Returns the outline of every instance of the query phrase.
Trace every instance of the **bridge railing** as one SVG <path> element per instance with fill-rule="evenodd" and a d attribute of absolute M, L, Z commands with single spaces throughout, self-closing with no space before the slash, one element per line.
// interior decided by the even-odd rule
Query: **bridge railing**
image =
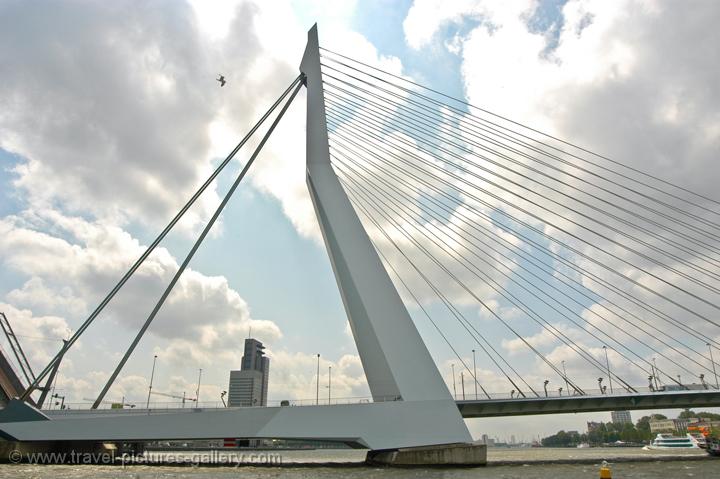
<path fill-rule="evenodd" d="M 121 408 L 121 402 L 113 403 L 103 403 L 95 410 L 101 414 L 105 412 L 111 412 L 158 411 L 168 411 L 177 412 L 178 409 L 191 411 L 195 409 L 223 409 L 227 407 L 222 401 L 202 401 L 198 403 L 186 400 L 184 404 L 180 401 L 164 401 L 160 402 L 152 401 L 148 405 L 146 401 L 133 402 L 127 400 Z M 359 397 L 323 398 L 279 400 L 269 400 L 267 406 L 256 406 L 246 405 L 237 407 L 294 407 L 299 406 L 363 404 L 368 403 L 394 401 L 399 399 L 395 396 L 382 397 L 374 399 L 369 396 L 357 396 Z M 56 404 L 43 410 L 47 412 L 58 414 L 72 414 L 74 410 L 84 413 L 91 409 L 92 402 L 66 402 L 62 411 Z"/>
<path fill-rule="evenodd" d="M 546 395 L 544 390 L 537 391 L 538 396 L 529 392 L 525 392 L 525 397 L 516 393 L 507 392 L 499 393 L 490 393 L 490 400 L 500 400 L 507 401 L 540 398 L 558 398 L 618 396 L 626 396 L 641 393 L 645 394 L 650 393 L 660 394 L 672 392 L 690 392 L 713 391 L 717 389 L 713 386 L 691 385 L 685 389 L 670 386 L 655 390 L 647 387 L 635 387 L 636 393 L 623 388 L 614 388 L 613 391 L 596 389 L 585 389 L 583 394 L 554 390 L 548 390 Z M 154 401 L 149 403 L 149 408 L 145 401 L 136 402 L 126 401 L 124 407 L 120 407 L 120 403 L 104 403 L 96 410 L 98 414 L 118 412 L 126 413 L 151 411 L 156 412 L 178 412 L 182 410 L 190 411 L 198 409 L 210 410 L 215 409 L 223 409 L 227 407 L 222 401 L 207 401 L 196 404 L 191 401 L 158 402 Z M 399 400 L 395 396 L 376 399 L 368 396 L 355 396 L 357 397 L 324 398 L 277 400 L 268 401 L 267 406 L 238 406 L 242 407 L 278 407 L 285 406 L 289 407 L 341 405 L 393 401 Z M 51 414 L 71 415 L 75 412 L 86 414 L 91 408 L 93 402 L 72 402 L 64 404 L 65 409 L 61 410 L 55 405 L 44 410 Z M 465 401 L 488 401 L 487 395 L 479 393 L 477 399 L 473 390 L 472 394 L 458 395 L 455 399 L 460 402 Z"/>
<path fill-rule="evenodd" d="M 561 391 L 548 389 L 547 394 L 543 389 L 537 390 L 537 396 L 530 391 L 524 391 L 525 397 L 515 392 L 489 393 L 490 399 L 482 392 L 478 392 L 476 397 L 474 390 L 470 393 L 466 391 L 465 395 L 459 394 L 454 398 L 458 401 L 493 400 L 504 400 L 542 398 L 567 398 L 587 396 L 624 396 L 642 393 L 654 393 L 659 394 L 671 392 L 687 392 L 716 391 L 717 389 L 714 385 L 690 384 L 682 386 L 675 385 L 661 386 L 658 389 L 646 387 L 633 387 L 636 392 L 622 387 L 615 387 L 611 392 L 609 388 L 604 390 L 596 389 L 583 389 L 583 393 L 571 391 L 569 393 L 564 389 Z"/>

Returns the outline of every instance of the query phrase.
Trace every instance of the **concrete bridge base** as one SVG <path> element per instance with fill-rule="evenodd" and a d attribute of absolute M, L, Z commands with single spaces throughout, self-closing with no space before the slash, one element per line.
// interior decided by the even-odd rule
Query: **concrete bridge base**
<path fill-rule="evenodd" d="M 472 467 L 483 466 L 487 464 L 487 446 L 483 444 L 462 443 L 442 445 L 404 448 L 392 450 L 375 450 L 367 452 L 366 463 L 373 465 L 379 465 L 409 467 L 443 466 L 456 467 Z"/>

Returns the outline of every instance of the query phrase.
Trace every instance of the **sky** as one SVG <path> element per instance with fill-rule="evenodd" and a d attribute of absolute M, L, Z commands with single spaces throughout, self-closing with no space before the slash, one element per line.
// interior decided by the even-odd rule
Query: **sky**
<path fill-rule="evenodd" d="M 321 46 L 367 62 L 537 128 L 712 197 L 720 178 L 715 166 L 720 145 L 720 65 L 714 60 L 720 6 L 713 1 L 681 2 L 626 0 L 614 1 L 374 0 L 352 2 L 276 1 L 27 2 L 0 0 L 0 271 L 0 311 L 7 313 L 36 371 L 41 369 L 157 234 L 265 110 L 296 77 L 308 30 L 317 21 Z M 251 170 L 109 393 L 108 400 L 144 401 L 154 354 L 158 356 L 154 390 L 168 393 L 193 395 L 202 368 L 201 401 L 218 401 L 232 369 L 239 368 L 243 339 L 250 333 L 265 343 L 271 360 L 270 400 L 314 398 L 316 357 L 321 354 L 321 386 L 326 385 L 331 366 L 333 397 L 362 397 L 370 395 L 305 185 L 305 94 L 301 92 Z M 244 149 L 124 288 L 65 358 L 55 387 L 71 404 L 94 398 L 252 150 Z M 586 420 L 609 420 L 609 413 L 467 421 L 473 435 L 530 438 L 563 430 L 583 430 Z M 513 341 L 473 307 L 467 307 L 520 368 L 540 384 L 545 373 Z M 410 311 L 448 385 L 452 383 L 451 365 L 458 361 L 414 308 Z M 565 359 L 576 376 L 586 372 L 568 353 L 531 328 L 524 330 L 558 362 Z M 492 391 L 508 393 L 495 371 L 480 359 L 478 376 Z M 472 343 L 464 342 L 462 357 L 469 363 Z M 229 82 L 221 89 L 214 78 L 221 72 Z"/>

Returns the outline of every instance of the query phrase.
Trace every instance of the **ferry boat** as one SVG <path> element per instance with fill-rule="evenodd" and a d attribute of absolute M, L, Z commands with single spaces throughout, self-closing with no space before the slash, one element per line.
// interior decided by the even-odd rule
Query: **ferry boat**
<path fill-rule="evenodd" d="M 707 440 L 705 435 L 703 434 L 691 432 L 687 434 L 691 436 L 698 442 L 698 446 L 703 449 L 707 449 Z"/>
<path fill-rule="evenodd" d="M 699 439 L 690 434 L 687 434 L 682 437 L 674 436 L 671 434 L 658 434 L 651 444 L 644 447 L 645 450 L 700 450 L 704 448 Z M 704 443 L 704 438 L 702 442 Z"/>

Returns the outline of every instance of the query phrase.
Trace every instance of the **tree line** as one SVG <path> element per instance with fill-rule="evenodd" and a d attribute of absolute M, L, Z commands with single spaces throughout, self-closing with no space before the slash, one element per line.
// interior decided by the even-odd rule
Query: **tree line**
<path fill-rule="evenodd" d="M 562 431 L 542 439 L 541 444 L 547 447 L 573 447 L 583 443 L 594 445 L 613 443 L 619 441 L 636 443 L 647 442 L 653 439 L 656 434 L 650 431 L 650 420 L 665 420 L 668 418 L 660 413 L 641 417 L 635 424 L 629 423 L 601 423 L 593 430 L 582 434 L 576 431 Z M 720 415 L 707 412 L 697 412 L 685 410 L 677 418 L 704 418 L 712 420 L 720 420 Z"/>

